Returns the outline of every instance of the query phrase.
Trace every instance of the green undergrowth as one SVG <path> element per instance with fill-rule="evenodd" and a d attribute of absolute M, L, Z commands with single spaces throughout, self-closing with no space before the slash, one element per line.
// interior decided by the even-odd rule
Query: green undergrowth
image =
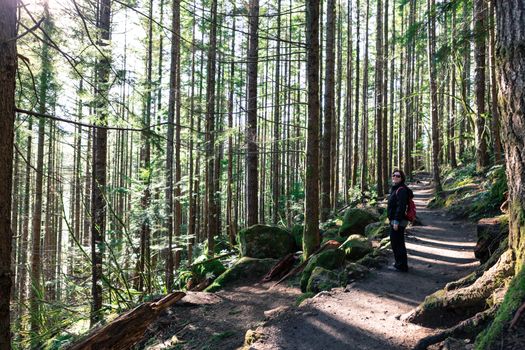
<path fill-rule="evenodd" d="M 495 318 L 491 325 L 481 333 L 479 335 L 476 340 L 475 350 L 481 350 L 490 349 L 500 338 L 505 330 L 509 327 L 509 323 L 515 312 L 525 300 L 525 269 L 522 268 L 520 272 L 514 277 L 505 296 L 503 301 L 499 308 Z"/>
<path fill-rule="evenodd" d="M 482 218 L 491 217 L 501 214 L 500 207 L 504 201 L 507 190 L 507 181 L 504 166 L 500 165 L 493 166 L 486 172 L 480 173 L 476 172 L 475 163 L 471 163 L 459 168 L 451 169 L 446 170 L 443 175 L 443 192 L 437 193 L 429 204 L 429 208 L 445 208 L 457 217 L 467 218 L 474 221 L 478 220 Z"/>

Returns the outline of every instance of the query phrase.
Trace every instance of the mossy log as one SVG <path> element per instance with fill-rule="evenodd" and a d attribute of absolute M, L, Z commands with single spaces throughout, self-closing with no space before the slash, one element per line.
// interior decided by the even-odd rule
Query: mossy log
<path fill-rule="evenodd" d="M 426 297 L 424 302 L 413 311 L 407 318 L 407 321 L 427 327 L 449 327 L 486 309 L 487 307 L 487 301 L 495 291 L 505 284 L 514 273 L 514 263 L 512 257 L 512 252 L 509 250 L 503 254 L 495 265 L 489 269 L 471 285 L 463 288 L 448 291 L 441 290 L 431 295 Z"/>
<path fill-rule="evenodd" d="M 156 302 L 152 302 L 144 303 L 118 317 L 114 320 L 101 328 L 96 329 L 81 341 L 69 347 L 68 350 L 124 350 L 129 349 L 143 338 L 145 332 L 150 323 L 155 320 L 160 313 L 187 295 L 183 292 L 176 292 L 168 295 Z"/>

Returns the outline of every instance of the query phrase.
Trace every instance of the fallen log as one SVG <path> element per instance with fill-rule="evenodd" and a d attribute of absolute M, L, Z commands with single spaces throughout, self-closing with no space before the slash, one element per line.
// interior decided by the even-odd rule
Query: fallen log
<path fill-rule="evenodd" d="M 125 350 L 129 349 L 143 338 L 144 333 L 151 322 L 155 320 L 160 313 L 174 304 L 186 295 L 184 292 L 174 292 L 155 302 L 144 303 L 121 315 L 106 325 L 94 331 L 81 341 L 70 346 L 67 350 Z"/>

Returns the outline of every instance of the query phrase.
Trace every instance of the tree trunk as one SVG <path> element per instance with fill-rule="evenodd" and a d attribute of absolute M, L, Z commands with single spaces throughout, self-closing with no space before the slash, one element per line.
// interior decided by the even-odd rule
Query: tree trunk
<path fill-rule="evenodd" d="M 318 247 L 320 239 L 319 234 L 319 152 L 319 56 L 319 2 L 315 0 L 308 0 L 306 4 L 306 27 L 307 64 L 308 100 L 308 114 L 306 156 L 305 197 L 305 225 L 303 237 L 303 249 L 305 258 L 309 257 Z"/>
<path fill-rule="evenodd" d="M 377 193 L 380 198 L 384 196 L 383 175 L 383 105 L 383 67 L 384 69 L 383 60 L 383 5 L 382 0 L 377 0 L 376 27 L 376 50 L 375 73 L 375 111 L 376 133 L 376 169 Z"/>
<path fill-rule="evenodd" d="M 173 179 L 174 127 L 175 113 L 179 118 L 180 112 L 179 103 L 178 99 L 180 87 L 178 83 L 180 79 L 179 63 L 180 57 L 180 4 L 178 0 L 172 1 L 172 41 L 170 61 L 170 84 L 168 108 L 168 124 L 167 135 L 166 158 L 166 216 L 167 214 L 166 226 L 168 237 L 168 251 L 166 267 L 166 286 L 170 291 L 173 283 L 173 232 L 174 228 L 173 193 Z M 178 142 L 180 145 L 180 122 L 177 120 L 178 136 Z M 178 163 L 176 160 L 176 167 L 180 170 L 180 158 Z M 176 183 L 181 180 L 176 179 Z M 174 221 L 177 222 L 177 217 Z"/>
<path fill-rule="evenodd" d="M 30 304 L 30 325 L 32 334 L 35 335 L 39 333 L 41 319 L 40 321 L 39 303 L 38 298 L 43 293 L 41 281 L 42 262 L 41 259 L 41 239 L 43 188 L 45 127 L 47 121 L 43 118 L 39 118 L 39 124 L 37 154 L 37 158 L 34 205 L 32 223 L 31 273 Z M 47 92 L 51 77 L 51 66 L 49 49 L 49 45 L 47 41 L 42 44 L 41 61 L 41 70 L 39 82 L 39 113 L 46 114 Z M 48 10 L 47 3 L 44 3 L 44 8 L 45 18 L 43 26 L 46 31 L 50 31 L 51 27 L 51 21 Z M 37 346 L 32 337 L 32 346 Z"/>
<path fill-rule="evenodd" d="M 218 228 L 214 225 L 216 216 L 218 215 L 217 208 L 217 200 L 214 188 L 215 174 L 214 174 L 215 124 L 215 85 L 216 63 L 217 31 L 217 0 L 213 0 L 211 6 L 211 23 L 210 40 L 208 53 L 207 72 L 206 103 L 206 162 L 207 166 L 206 168 L 207 206 L 207 226 L 208 252 L 213 255 L 214 247 L 214 237 L 218 232 Z"/>
<path fill-rule="evenodd" d="M 250 0 L 249 7 L 249 30 L 247 76 L 247 92 L 248 90 L 247 113 L 246 142 L 247 146 L 246 165 L 247 179 L 246 188 L 247 210 L 247 225 L 250 226 L 257 223 L 258 213 L 258 161 L 257 138 L 257 76 L 258 54 L 259 0 Z"/>
<path fill-rule="evenodd" d="M 321 149 L 322 149 L 321 168 L 321 212 L 320 218 L 322 222 L 326 221 L 330 212 L 331 173 L 333 170 L 331 162 L 331 156 L 332 136 L 334 118 L 335 68 L 335 21 L 336 15 L 335 4 L 335 0 L 327 0 L 326 45 L 326 53 L 324 102 L 325 104 L 324 112 L 323 133 Z"/>
<path fill-rule="evenodd" d="M 476 111 L 476 167 L 479 172 L 488 166 L 488 160 L 487 145 L 485 127 L 486 110 L 485 103 L 485 77 L 486 37 L 485 32 L 487 28 L 486 25 L 487 10 L 485 0 L 474 0 L 474 54 L 476 67 L 475 70 L 475 94 L 477 110 Z"/>
<path fill-rule="evenodd" d="M 102 276 L 103 252 L 106 218 L 106 205 L 105 200 L 106 182 L 107 150 L 107 130 L 102 128 L 107 125 L 108 115 L 108 88 L 110 68 L 110 62 L 108 56 L 104 56 L 96 63 L 97 85 L 95 93 L 97 98 L 96 113 L 97 119 L 95 124 L 102 127 L 94 129 L 93 146 L 92 177 L 91 206 L 91 248 L 92 270 L 92 302 L 90 320 L 92 326 L 102 318 L 101 312 L 102 304 Z M 109 45 L 110 35 L 111 0 L 101 0 L 99 12 L 99 17 L 97 22 L 100 33 L 98 45 L 105 47 Z"/>
<path fill-rule="evenodd" d="M 434 0 L 427 0 L 428 9 L 431 13 L 429 17 L 428 26 L 428 61 L 429 71 L 431 119 L 432 129 L 432 159 L 433 179 L 436 192 L 441 192 L 441 185 L 439 165 L 439 156 L 440 152 L 439 137 L 438 115 L 437 94 L 436 72 L 435 51 L 435 4 Z"/>
<path fill-rule="evenodd" d="M 366 192 L 367 187 L 368 165 L 368 124 L 368 64 L 369 66 L 368 58 L 369 42 L 368 38 L 369 26 L 369 22 L 370 0 L 367 0 L 366 8 L 365 31 L 365 48 L 363 72 L 362 103 L 362 116 L 361 139 L 361 149 L 362 153 L 361 166 L 361 175 L 360 188 L 362 193 Z"/>
<path fill-rule="evenodd" d="M 11 271 L 11 247 L 12 235 L 10 218 L 12 181 L 12 170 L 14 135 L 15 103 L 15 84 L 17 65 L 17 50 L 16 46 L 17 26 L 17 0 L 7 0 L 0 3 L 0 51 L 0 162 L 2 166 L 0 170 L 0 216 L 0 349 L 11 350 L 10 315 L 10 295 L 12 282 Z"/>
<path fill-rule="evenodd" d="M 281 34 L 281 17 L 280 14 L 277 18 L 277 32 L 275 72 L 274 104 L 273 123 L 273 150 L 272 173 L 272 199 L 273 204 L 272 209 L 272 222 L 275 226 L 279 219 L 279 206 L 280 186 L 279 181 L 280 177 L 279 170 L 280 166 L 279 149 L 279 143 L 280 133 L 279 124 L 281 123 L 280 88 L 280 81 L 281 77 L 280 68 L 281 42 L 280 38 Z M 277 13 L 281 14 L 281 0 L 277 0 Z"/>
<path fill-rule="evenodd" d="M 525 219 L 524 215 L 525 209 L 525 162 L 524 158 L 525 140 L 525 85 L 525 47 L 523 43 L 525 39 L 525 19 L 522 15 L 525 10 L 525 4 L 521 1 L 513 1 L 495 2 L 496 16 L 496 26 L 498 30 L 496 39 L 497 45 L 496 49 L 498 66 L 499 110 L 503 128 L 502 133 L 504 145 L 509 192 L 509 238 L 509 244 L 513 251 L 519 267 L 523 266 L 523 260 L 525 256 Z"/>
<path fill-rule="evenodd" d="M 492 137 L 494 152 L 494 159 L 496 164 L 502 163 L 503 159 L 500 131 L 500 120 L 498 110 L 498 97 L 497 86 L 495 50 L 495 16 L 494 12 L 495 4 L 495 0 L 489 0 L 489 20 L 490 18 L 489 31 L 490 39 L 489 46 L 490 66 L 491 106 L 492 128 Z"/>
<path fill-rule="evenodd" d="M 357 171 L 359 163 L 359 146 L 359 132 L 358 128 L 359 120 L 359 96 L 360 88 L 359 84 L 360 78 L 360 1 L 358 0 L 356 2 L 357 31 L 356 36 L 356 65 L 355 70 L 356 74 L 355 85 L 355 99 L 354 103 L 355 107 L 354 120 L 354 129 L 353 154 L 352 183 L 352 187 L 357 186 Z"/>

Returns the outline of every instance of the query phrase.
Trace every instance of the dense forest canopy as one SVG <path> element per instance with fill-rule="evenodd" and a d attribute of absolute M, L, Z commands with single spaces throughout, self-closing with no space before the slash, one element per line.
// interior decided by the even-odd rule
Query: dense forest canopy
<path fill-rule="evenodd" d="M 0 228 L 2 235 L 0 285 L 2 291 L 0 348 L 38 347 L 67 329 L 80 334 L 107 315 L 125 310 L 142 301 L 186 286 L 189 265 L 223 253 L 241 229 L 258 223 L 289 227 L 304 225 L 303 253 L 308 256 L 319 247 L 319 223 L 332 220 L 340 208 L 379 201 L 388 193 L 390 174 L 394 168 L 402 168 L 410 179 L 417 171 L 431 174 L 437 191 L 442 190 L 441 171 L 474 162 L 478 171 L 505 165 L 505 152 L 509 185 L 511 241 L 519 272 L 523 261 L 524 198 L 523 125 L 523 19 L 511 17 L 525 6 L 522 1 L 452 0 L 341 0 L 307 1 L 127 0 L 3 0 L 0 6 L 0 102 L 1 124 L 0 159 L 3 169 L 0 176 L 2 202 Z M 5 290 L 10 289 L 12 341 L 8 336 L 9 318 Z"/>

